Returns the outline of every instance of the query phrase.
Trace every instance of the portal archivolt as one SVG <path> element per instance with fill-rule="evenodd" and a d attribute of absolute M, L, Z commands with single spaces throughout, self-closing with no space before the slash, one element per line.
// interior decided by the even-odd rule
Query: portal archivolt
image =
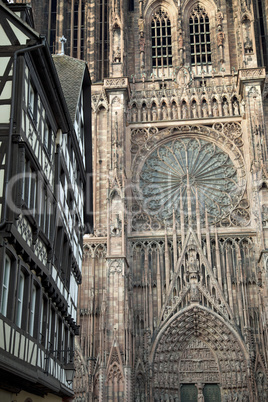
<path fill-rule="evenodd" d="M 183 386 L 197 385 L 198 393 L 203 392 L 204 386 L 220 386 L 221 400 L 225 400 L 226 395 L 233 400 L 239 394 L 246 400 L 250 395 L 249 383 L 247 373 L 247 364 L 248 356 L 241 339 L 234 329 L 215 313 L 210 312 L 207 308 L 196 305 L 185 309 L 173 317 L 160 331 L 152 347 L 151 356 L 153 375 L 151 390 L 154 400 L 164 400 L 168 396 L 169 400 L 180 400 Z"/>

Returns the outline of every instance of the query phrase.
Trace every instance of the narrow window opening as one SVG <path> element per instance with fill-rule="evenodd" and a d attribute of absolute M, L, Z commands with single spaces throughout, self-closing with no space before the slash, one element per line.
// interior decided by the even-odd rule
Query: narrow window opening
<path fill-rule="evenodd" d="M 25 278 L 23 273 L 21 271 L 19 278 L 18 288 L 17 299 L 17 309 L 16 320 L 16 324 L 19 328 L 21 327 L 22 319 L 22 312 L 23 304 L 24 290 Z"/>
<path fill-rule="evenodd" d="M 152 48 L 152 64 L 153 68 L 172 67 L 172 51 L 171 28 L 171 22 L 166 12 L 160 8 L 153 16 L 151 26 Z"/>
<path fill-rule="evenodd" d="M 99 5 L 99 17 L 97 23 L 97 69 L 98 73 L 97 80 L 102 81 L 108 76 L 109 60 L 109 35 L 108 0 L 100 0 Z"/>
<path fill-rule="evenodd" d="M 51 53 L 55 53 L 56 33 L 57 12 L 57 0 L 50 0 L 49 5 L 50 12 L 49 13 L 49 26 L 48 28 L 49 36 L 48 40 Z"/>
<path fill-rule="evenodd" d="M 7 314 L 8 299 L 9 287 L 10 275 L 11 265 L 11 261 L 9 257 L 7 256 L 5 256 L 4 263 L 4 268 L 3 277 L 2 288 L 1 305 L 1 309 L 0 311 L 5 317 Z"/>
<path fill-rule="evenodd" d="M 204 69 L 208 70 L 208 66 L 212 64 L 211 53 L 210 32 L 209 19 L 207 13 L 205 9 L 199 5 L 196 5 L 193 9 L 189 20 L 190 28 L 190 32 L 191 66 L 200 66 L 200 70 L 204 68 Z"/>
<path fill-rule="evenodd" d="M 31 299 L 30 311 L 29 324 L 29 332 L 30 336 L 33 336 L 34 334 L 35 315 L 36 299 L 36 292 L 37 294 L 36 286 L 33 286 L 32 290 Z"/>
<path fill-rule="evenodd" d="M 129 11 L 132 12 L 134 11 L 134 0 L 129 0 Z"/>

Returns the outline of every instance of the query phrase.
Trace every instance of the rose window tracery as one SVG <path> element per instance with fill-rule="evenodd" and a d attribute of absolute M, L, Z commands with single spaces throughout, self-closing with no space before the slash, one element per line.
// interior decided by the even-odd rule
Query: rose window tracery
<path fill-rule="evenodd" d="M 205 214 L 207 213 L 209 223 L 214 223 L 231 212 L 242 198 L 244 189 L 240 182 L 237 170 L 229 155 L 213 143 L 202 139 L 194 138 L 177 138 L 160 146 L 152 152 L 146 160 L 141 170 L 139 181 L 140 199 L 143 209 L 149 214 L 160 220 L 172 221 L 174 209 L 176 218 L 180 217 L 182 210 L 185 223 L 200 217 L 201 222 L 205 220 Z"/>

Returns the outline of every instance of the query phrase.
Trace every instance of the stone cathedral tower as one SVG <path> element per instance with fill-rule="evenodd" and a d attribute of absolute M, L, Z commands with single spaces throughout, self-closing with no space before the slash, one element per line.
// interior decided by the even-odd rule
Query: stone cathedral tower
<path fill-rule="evenodd" d="M 33 1 L 38 30 L 47 34 L 53 51 L 57 51 L 60 37 L 64 35 L 68 40 L 66 48 L 70 55 L 88 60 L 92 81 L 94 234 L 85 236 L 84 249 L 83 282 L 80 291 L 80 336 L 76 359 L 76 401 L 268 401 L 268 166 L 267 162 L 268 108 L 267 53 L 268 0 L 87 0 Z"/>

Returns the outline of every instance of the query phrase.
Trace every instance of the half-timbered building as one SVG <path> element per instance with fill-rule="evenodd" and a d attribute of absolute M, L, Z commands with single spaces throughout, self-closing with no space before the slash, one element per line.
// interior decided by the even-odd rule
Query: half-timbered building
<path fill-rule="evenodd" d="M 85 205 L 87 174 L 90 169 L 90 158 L 84 159 L 90 144 L 90 78 L 86 63 L 68 58 L 62 54 L 52 59 L 46 39 L 34 31 L 31 9 L 28 5 L 5 4 L 0 1 L 0 224 L 0 401 L 37 401 L 39 396 L 47 400 L 60 401 L 73 395 L 72 384 L 69 374 L 73 369 L 74 336 L 80 331 L 77 322 L 77 306 L 78 286 L 81 282 L 83 232 L 88 223 L 90 204 Z"/>

